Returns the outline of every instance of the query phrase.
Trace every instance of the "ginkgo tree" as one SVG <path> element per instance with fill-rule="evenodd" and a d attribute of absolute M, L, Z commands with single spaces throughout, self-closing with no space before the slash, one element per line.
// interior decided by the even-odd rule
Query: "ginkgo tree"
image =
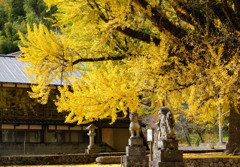
<path fill-rule="evenodd" d="M 183 110 L 183 105 L 188 106 L 184 111 L 189 119 L 193 119 L 199 123 L 216 120 L 218 114 L 230 113 L 229 138 L 226 153 L 240 154 L 239 78 L 240 70 L 239 58 L 240 40 L 240 2 L 236 0 L 100 0 L 44 0 L 48 6 L 57 6 L 58 11 L 54 23 L 57 31 L 52 31 L 41 25 L 32 27 L 28 26 L 28 36 L 21 36 L 23 44 L 20 48 L 24 53 L 19 59 L 30 64 L 26 71 L 36 85 L 32 87 L 31 97 L 38 98 L 40 102 L 46 103 L 50 89 L 48 85 L 55 78 L 63 80 L 65 85 L 59 88 L 60 94 L 56 102 L 59 112 L 64 111 L 70 112 L 65 122 L 72 122 L 85 123 L 111 116 L 114 123 L 118 112 L 122 111 L 125 115 L 129 112 L 137 111 L 141 113 L 143 107 L 157 110 L 166 100 L 166 105 L 175 111 Z M 77 78 L 73 76 L 76 71 L 82 71 L 82 76 Z M 145 103 L 151 101 L 151 105 Z"/>

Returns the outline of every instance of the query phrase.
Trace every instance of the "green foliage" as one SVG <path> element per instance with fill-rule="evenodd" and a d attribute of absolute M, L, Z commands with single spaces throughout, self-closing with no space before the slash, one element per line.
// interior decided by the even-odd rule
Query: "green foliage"
<path fill-rule="evenodd" d="M 0 34 L 0 53 L 10 53 L 19 50 L 17 45 L 18 45 L 20 41 L 19 38 L 18 31 L 20 31 L 24 33 L 26 33 L 25 22 L 20 22 L 22 23 L 16 22 L 8 22 L 4 24 L 3 29 Z"/>
<path fill-rule="evenodd" d="M 1 37 L 0 40 L 0 53 L 10 53 L 10 52 L 18 50 L 17 44 L 15 42 L 13 43 L 5 38 L 3 37 Z"/>
<path fill-rule="evenodd" d="M 30 24 L 31 26 L 34 23 L 38 24 L 41 23 L 48 27 L 49 29 L 52 25 L 52 22 L 51 22 L 44 18 L 52 18 L 52 14 L 56 12 L 56 7 L 51 8 L 51 10 L 47 12 L 47 8 L 48 9 L 44 2 L 41 0 L 40 1 L 36 0 L 28 0 L 24 5 L 24 9 L 26 12 L 26 22 Z"/>
<path fill-rule="evenodd" d="M 22 21 L 24 18 L 25 12 L 23 8 L 24 1 L 20 0 L 5 0 L 4 3 L 5 13 L 6 11 L 7 17 L 9 22 L 18 21 Z"/>
<path fill-rule="evenodd" d="M 7 21 L 7 16 L 4 10 L 4 6 L 0 4 L 0 29 L 2 30 L 5 22 Z"/>
<path fill-rule="evenodd" d="M 219 142 L 219 136 L 218 129 L 218 125 L 215 126 L 210 128 L 206 131 L 203 134 L 202 132 L 202 136 L 203 138 L 205 143 L 215 143 Z M 197 143 L 202 143 L 201 141 L 197 141 L 199 140 L 199 135 L 195 132 L 197 131 L 194 130 L 190 131 L 188 135 L 189 135 L 191 146 L 197 146 Z M 187 142 L 184 136 L 180 134 L 178 138 L 180 146 L 187 146 Z M 226 125 L 223 129 L 223 140 L 224 142 L 228 141 L 228 129 Z"/>
<path fill-rule="evenodd" d="M 53 6 L 47 13 L 47 7 L 43 1 L 44 0 L 30 0 L 26 1 L 20 0 L 6 0 L 0 3 L 0 54 L 5 54 L 17 51 L 19 50 L 18 45 L 20 41 L 19 37 L 18 32 L 19 31 L 24 34 L 27 32 L 26 23 L 29 23 L 30 25 L 42 23 L 48 27 L 52 27 L 52 23 L 48 20 L 44 18 L 52 18 L 52 12 L 53 14 L 56 10 Z"/>

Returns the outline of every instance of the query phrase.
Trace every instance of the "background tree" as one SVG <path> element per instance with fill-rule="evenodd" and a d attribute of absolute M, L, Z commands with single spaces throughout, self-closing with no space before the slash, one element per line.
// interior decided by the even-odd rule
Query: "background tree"
<path fill-rule="evenodd" d="M 5 1 L 0 1 L 0 53 L 4 54 L 14 52 L 19 50 L 18 45 L 20 41 L 19 37 L 18 32 L 19 31 L 25 34 L 27 30 L 26 26 L 26 22 L 28 22 L 31 26 L 34 23 L 38 24 L 41 23 L 45 25 L 50 28 L 52 24 L 53 23 L 48 20 L 43 19 L 46 17 L 51 18 L 52 13 L 54 13 L 55 9 L 53 8 L 48 12 L 46 11 L 47 7 L 45 3 L 41 0 L 30 0 L 26 1 L 20 0 L 3 0 Z"/>
<path fill-rule="evenodd" d="M 188 104 L 188 109 L 184 110 L 188 118 L 200 122 L 209 121 L 216 121 L 218 112 L 227 113 L 230 109 L 229 141 L 227 147 L 227 153 L 240 154 L 240 115 L 238 114 L 239 104 L 239 66 L 240 4 L 238 0 L 127 0 L 112 1 L 108 0 L 79 0 L 75 1 L 67 0 L 44 0 L 49 7 L 57 4 L 58 12 L 56 16 L 56 25 L 60 27 L 61 33 L 55 33 L 46 29 L 43 25 L 28 28 L 28 35 L 26 39 L 22 38 L 25 47 L 20 47 L 24 54 L 19 60 L 32 64 L 27 69 L 28 73 L 33 75 L 32 80 L 39 86 L 33 86 L 31 96 L 39 99 L 43 103 L 47 101 L 47 96 L 50 90 L 47 86 L 54 78 L 60 78 L 68 84 L 70 75 L 78 70 L 88 70 L 88 73 L 83 73 L 81 78 L 76 77 L 71 79 L 72 85 L 71 92 L 67 86 L 60 88 L 61 96 L 57 98 L 58 111 L 70 111 L 69 115 L 65 121 L 70 122 L 78 121 L 79 124 L 111 116 L 114 122 L 117 112 L 122 111 L 126 114 L 126 110 L 132 112 L 137 109 L 150 107 L 141 102 L 151 98 L 152 108 L 157 108 L 162 105 L 163 100 L 175 111 L 182 110 L 184 104 Z"/>

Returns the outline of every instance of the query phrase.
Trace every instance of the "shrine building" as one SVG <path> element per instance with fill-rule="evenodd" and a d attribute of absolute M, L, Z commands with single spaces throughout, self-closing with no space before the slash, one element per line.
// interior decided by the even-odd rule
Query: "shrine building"
<path fill-rule="evenodd" d="M 57 87 L 62 85 L 60 80 L 54 80 L 50 85 L 52 90 L 47 104 L 45 105 L 39 104 L 35 99 L 31 99 L 28 95 L 28 91 L 32 91 L 30 87 L 32 84 L 28 79 L 23 67 L 25 64 L 17 60 L 16 56 L 20 56 L 21 51 L 6 55 L 0 54 L 0 151 L 0 155 L 34 154 L 58 154 L 79 153 L 83 153 L 89 143 L 89 137 L 86 129 L 87 125 L 68 124 L 64 122 L 67 113 L 58 113 L 54 101 L 57 93 L 58 95 Z M 95 140 L 102 151 L 124 151 L 130 135 L 128 129 L 130 120 L 119 115 L 118 119 L 113 125 L 109 125 L 111 118 L 93 122 L 98 129 L 96 131 L 97 134 Z M 78 77 L 82 77 L 80 73 L 73 74 Z"/>

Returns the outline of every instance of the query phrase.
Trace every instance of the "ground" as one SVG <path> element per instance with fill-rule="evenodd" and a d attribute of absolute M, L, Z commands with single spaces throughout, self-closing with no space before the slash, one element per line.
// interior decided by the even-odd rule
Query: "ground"
<path fill-rule="evenodd" d="M 236 158 L 240 158 L 240 156 L 224 155 L 220 152 L 213 152 L 211 153 L 198 153 L 194 154 L 192 153 L 188 154 L 184 154 L 183 157 L 186 158 L 230 158 L 232 157 Z M 120 164 L 104 165 L 98 165 L 94 163 L 93 164 L 79 165 L 29 165 L 25 166 L 27 165 L 21 166 L 3 166 L 6 167 L 97 167 L 101 166 L 108 167 L 121 167 L 121 165 Z M 0 167 L 4 167 L 2 166 L 0 166 Z"/>
<path fill-rule="evenodd" d="M 84 165 L 29 165 L 25 166 L 27 165 L 21 166 L 3 166 L 6 167 L 97 167 L 101 166 L 108 167 L 121 167 L 121 166 L 120 164 L 108 165 L 103 165 L 91 164 L 88 164 Z M 0 167 L 4 167 L 2 166 L 0 166 Z"/>

